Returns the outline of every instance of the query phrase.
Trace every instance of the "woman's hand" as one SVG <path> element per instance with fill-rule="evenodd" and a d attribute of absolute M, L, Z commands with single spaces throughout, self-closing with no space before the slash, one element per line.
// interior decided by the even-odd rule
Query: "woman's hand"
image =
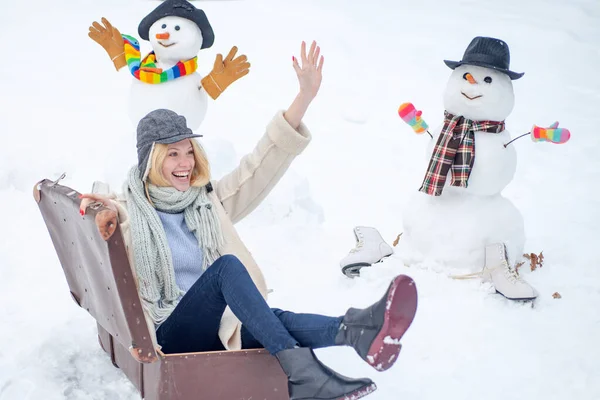
<path fill-rule="evenodd" d="M 324 57 L 320 55 L 320 48 L 314 40 L 307 55 L 306 50 L 306 44 L 303 40 L 301 47 L 301 59 L 302 65 L 299 64 L 297 58 L 293 56 L 293 66 L 297 74 L 300 87 L 299 92 L 295 99 L 288 109 L 284 114 L 285 118 L 294 129 L 297 129 L 308 107 L 319 91 L 322 79 L 322 69 L 324 61 Z"/>
<path fill-rule="evenodd" d="M 306 50 L 306 44 L 303 40 L 301 47 L 301 56 L 302 66 L 300 66 L 296 57 L 293 57 L 293 66 L 298 77 L 300 88 L 300 93 L 305 95 L 311 100 L 315 98 L 319 90 L 322 78 L 322 69 L 324 61 L 324 57 L 320 56 L 320 48 L 314 40 L 307 55 Z"/>
<path fill-rule="evenodd" d="M 115 204 L 109 197 L 97 194 L 83 194 L 79 197 L 81 198 L 80 209 L 80 214 L 85 215 L 86 210 L 91 204 L 96 203 L 103 205 L 109 209 L 113 211 L 118 212 L 118 210 Z"/>

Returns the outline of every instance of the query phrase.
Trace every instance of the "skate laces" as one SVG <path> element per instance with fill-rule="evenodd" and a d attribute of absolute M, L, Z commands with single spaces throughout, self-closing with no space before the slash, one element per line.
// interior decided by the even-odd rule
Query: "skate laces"
<path fill-rule="evenodd" d="M 358 251 L 363 248 L 364 243 L 365 242 L 361 239 L 360 238 L 355 247 L 350 250 L 351 253 L 354 253 Z"/>
<path fill-rule="evenodd" d="M 460 275 L 450 275 L 448 276 L 452 279 L 461 280 L 465 280 L 470 279 L 479 278 L 483 276 L 483 272 L 477 272 L 468 274 Z"/>
<path fill-rule="evenodd" d="M 355 237 L 357 241 L 357 242 L 354 248 L 350 250 L 350 253 L 354 253 L 358 251 L 363 248 L 364 242 L 364 238 L 362 234 L 361 232 L 360 234 L 360 229 L 357 228 L 355 232 Z"/>
<path fill-rule="evenodd" d="M 489 280 L 494 270 L 501 268 L 503 269 L 503 273 L 506 278 L 510 283 L 514 284 L 523 281 L 515 269 L 509 267 L 506 261 L 503 261 L 501 265 L 491 268 L 486 268 L 482 271 L 469 274 L 461 275 L 450 275 L 450 278 L 458 280 L 472 279 L 477 278 L 484 278 L 487 276 Z"/>
<path fill-rule="evenodd" d="M 508 280 L 509 282 L 514 284 L 520 281 L 521 281 L 521 279 L 516 270 L 512 268 L 505 262 L 504 261 L 502 266 L 504 269 L 504 275 Z"/>

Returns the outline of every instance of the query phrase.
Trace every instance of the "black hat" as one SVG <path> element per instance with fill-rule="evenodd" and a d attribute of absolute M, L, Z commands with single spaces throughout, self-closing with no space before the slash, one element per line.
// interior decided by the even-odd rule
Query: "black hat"
<path fill-rule="evenodd" d="M 169 16 L 175 16 L 187 19 L 194 22 L 199 28 L 203 37 L 202 49 L 211 47 L 214 42 L 214 33 L 210 24 L 203 10 L 198 9 L 188 1 L 184 0 L 166 0 L 143 19 L 138 26 L 138 33 L 142 39 L 149 40 L 149 30 L 152 24 L 162 18 Z"/>
<path fill-rule="evenodd" d="M 517 73 L 509 70 L 510 62 L 510 54 L 508 45 L 503 41 L 499 39 L 487 37 L 475 37 L 468 46 L 461 61 L 455 61 L 443 60 L 449 68 L 454 69 L 462 65 L 472 65 L 490 68 L 508 75 L 513 80 L 521 78 L 525 73 Z"/>

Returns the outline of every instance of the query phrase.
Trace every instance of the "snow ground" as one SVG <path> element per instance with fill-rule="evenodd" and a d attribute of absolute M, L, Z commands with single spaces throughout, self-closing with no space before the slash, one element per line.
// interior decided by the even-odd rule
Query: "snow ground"
<path fill-rule="evenodd" d="M 273 292 L 270 304 L 297 311 L 342 314 L 348 306 L 365 306 L 380 297 L 392 276 L 403 273 L 414 277 L 420 294 L 418 315 L 404 339 L 400 361 L 383 374 L 372 370 L 348 348 L 319 349 L 321 360 L 345 375 L 372 377 L 379 389 L 368 399 L 600 399 L 600 350 L 600 273 L 595 263 L 600 220 L 598 191 L 600 138 L 592 127 L 600 125 L 600 80 L 596 71 L 600 62 L 600 5 L 597 0 L 463 1 L 255 1 L 196 2 L 206 11 L 217 34 L 214 47 L 199 53 L 200 72 L 209 72 L 216 52 L 225 52 L 234 44 L 251 59 L 252 72 L 211 105 L 201 129 L 217 176 L 227 170 L 232 154 L 239 156 L 250 150 L 274 112 L 290 103 L 298 89 L 291 63 L 301 40 L 318 40 L 326 59 L 322 89 L 305 119 L 315 139 L 259 210 L 239 225 L 239 231 L 263 269 Z M 159 2 L 138 0 L 120 1 L 33 0 L 29 2 L 7 2 L 1 7 L 0 130 L 6 144 L 0 148 L 0 196 L 5 228 L 0 235 L 0 318 L 6 323 L 0 334 L 0 399 L 138 399 L 136 391 L 98 347 L 93 319 L 73 304 L 52 244 L 31 194 L 33 184 L 44 177 L 55 178 L 67 171 L 65 184 L 84 192 L 97 178 L 117 183 L 134 159 L 133 132 L 125 111 L 127 82 L 114 72 L 102 50 L 87 37 L 87 26 L 104 15 L 124 32 L 136 33 L 138 22 Z M 515 143 L 519 158 L 516 177 L 504 192 L 524 214 L 527 236 L 526 251 L 545 253 L 545 267 L 523 275 L 542 294 L 533 306 L 509 302 L 475 281 L 459 282 L 448 279 L 443 268 L 406 268 L 396 255 L 350 281 L 339 272 L 338 262 L 353 245 L 352 226 L 375 225 L 390 243 L 402 229 L 402 206 L 421 181 L 423 171 L 413 168 L 426 146 L 426 138 L 414 135 L 395 113 L 400 102 L 413 101 L 431 126 L 441 122 L 443 89 L 450 71 L 441 60 L 459 59 L 471 38 L 480 35 L 500 37 L 511 46 L 512 69 L 527 74 L 515 83 L 516 107 L 506 123 L 513 135 L 558 120 L 574 134 L 567 145 L 536 144 L 524 138 Z M 551 298 L 558 291 L 563 299 Z"/>

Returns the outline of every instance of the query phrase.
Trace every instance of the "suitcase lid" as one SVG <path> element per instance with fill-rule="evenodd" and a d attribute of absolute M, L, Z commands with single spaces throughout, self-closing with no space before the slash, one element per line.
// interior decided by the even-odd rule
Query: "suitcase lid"
<path fill-rule="evenodd" d="M 80 193 L 70 188 L 46 179 L 35 185 L 34 194 L 55 248 L 69 286 L 72 296 L 76 303 L 89 312 L 106 331 L 127 348 L 138 362 L 154 362 L 157 356 L 149 329 L 143 312 L 134 277 L 128 258 L 121 230 L 114 212 L 102 206 L 88 209 L 85 216 L 79 214 Z M 112 217 L 114 221 L 114 232 L 105 240 L 99 232 L 96 221 Z"/>

